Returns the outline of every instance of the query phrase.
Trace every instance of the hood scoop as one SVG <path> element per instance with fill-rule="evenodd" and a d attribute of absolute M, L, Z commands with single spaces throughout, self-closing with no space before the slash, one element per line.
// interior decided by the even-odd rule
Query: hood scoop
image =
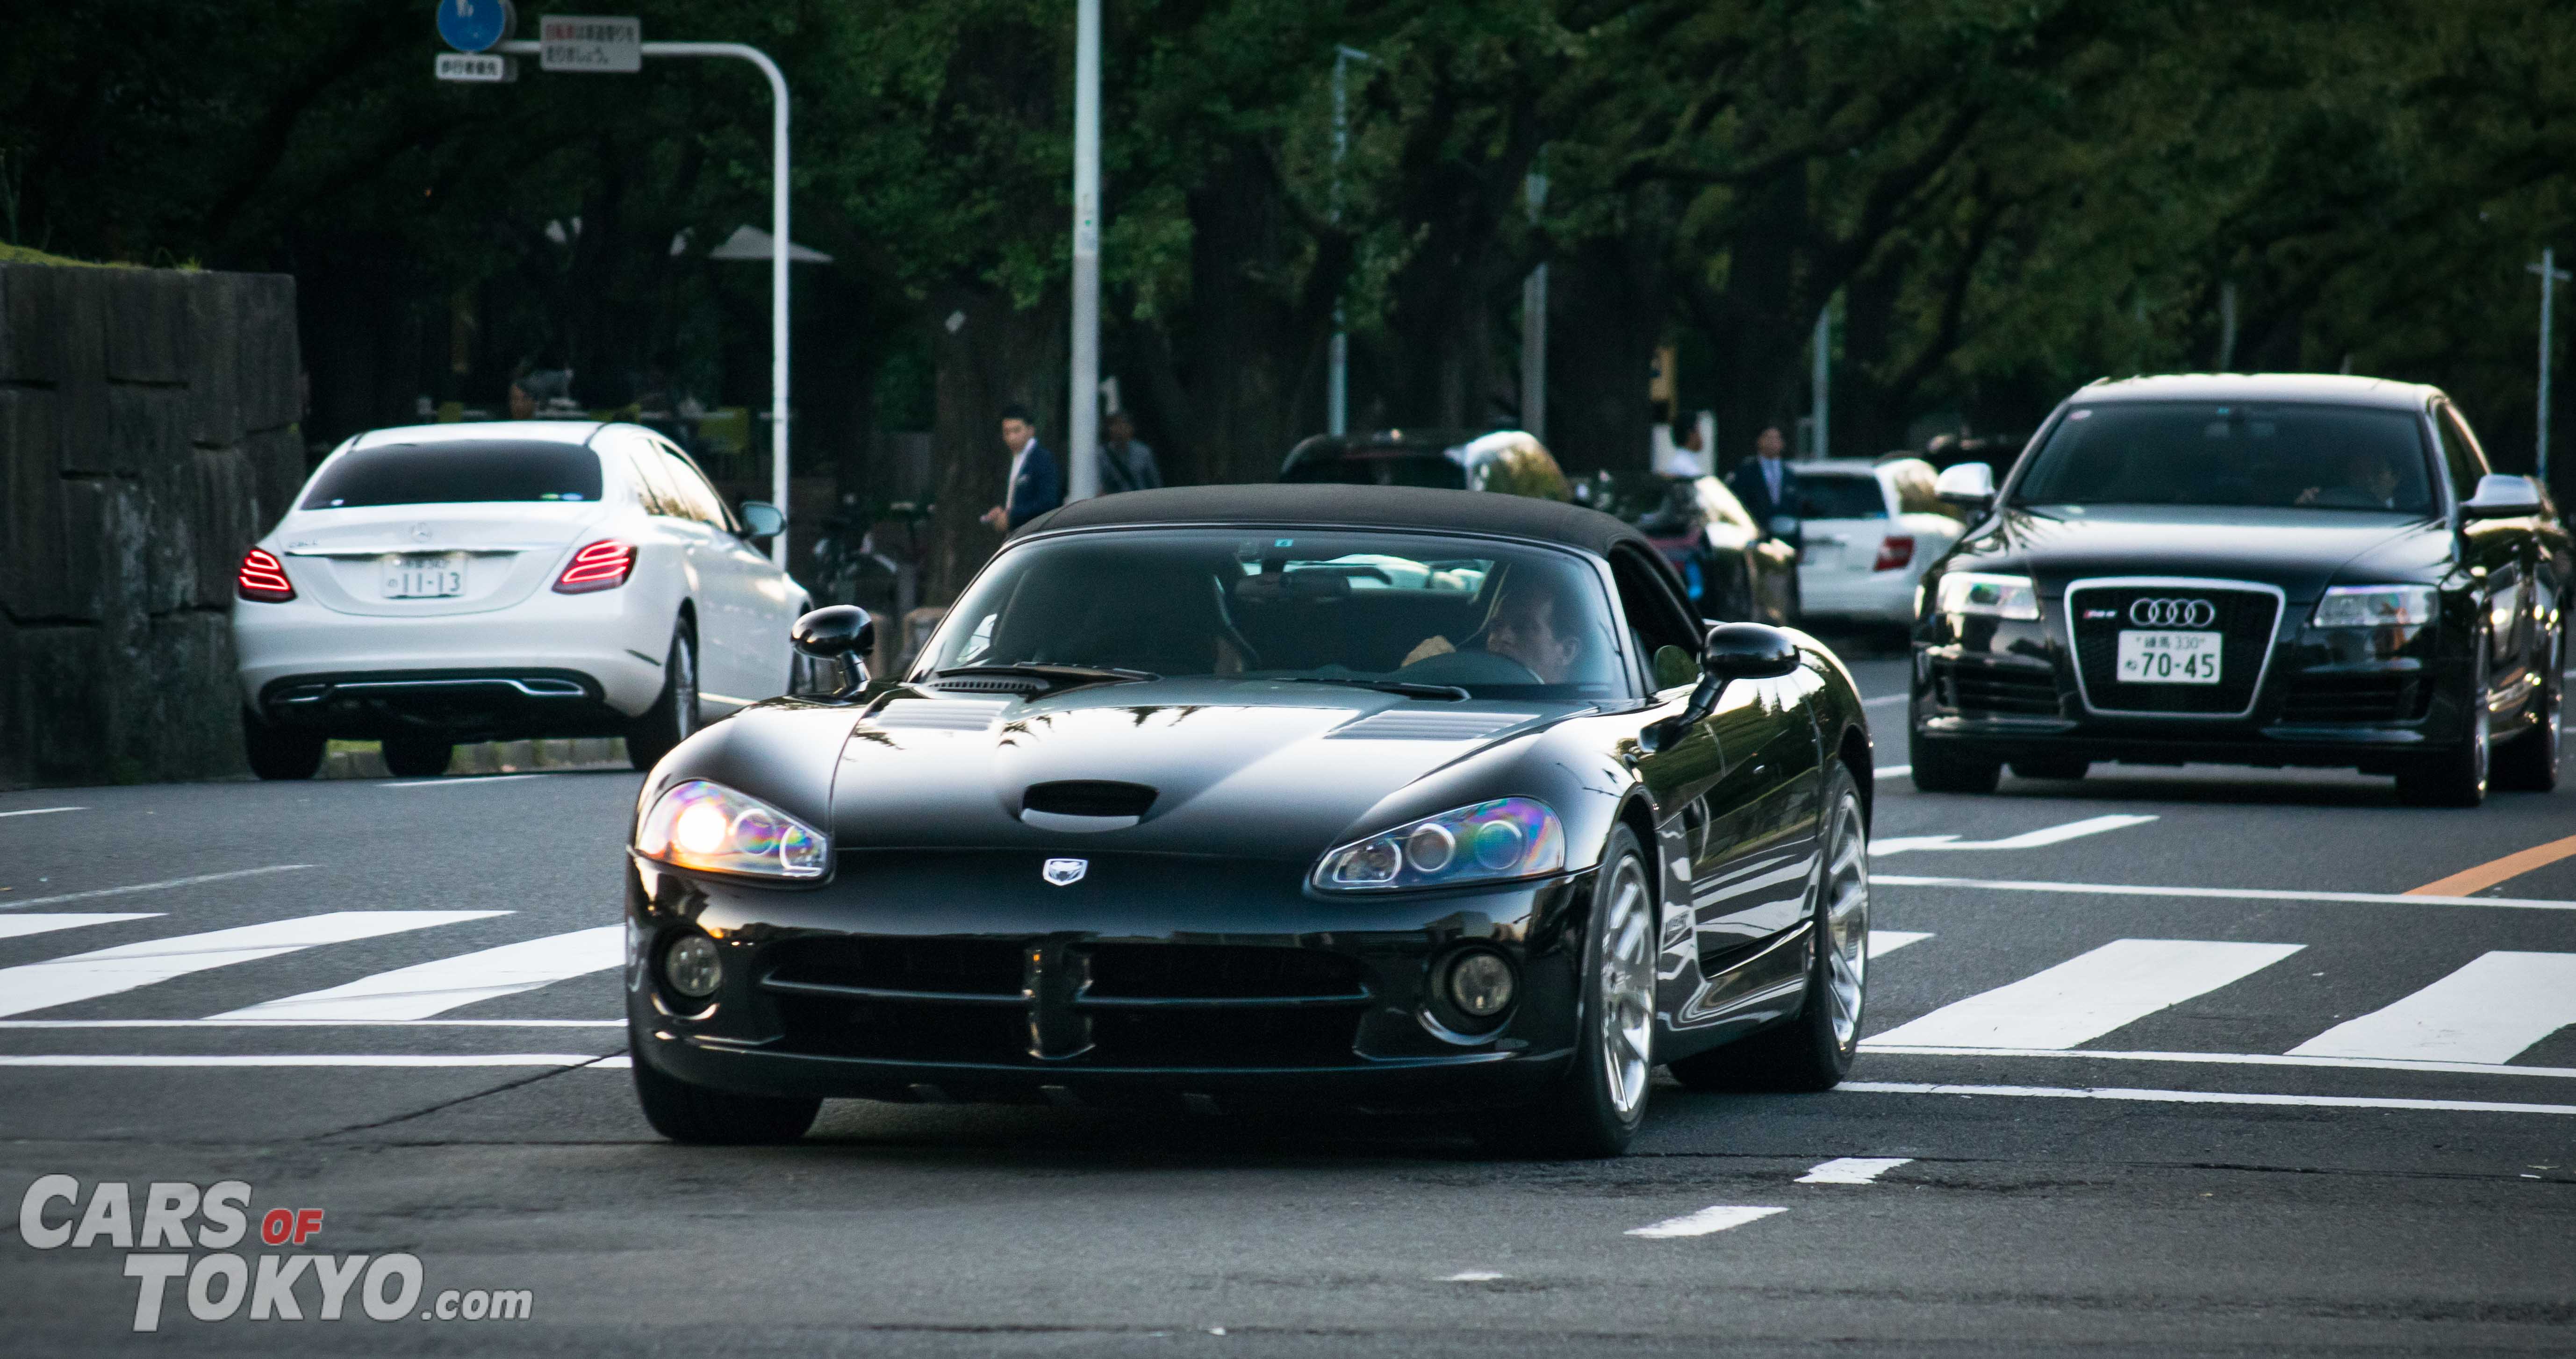
<path fill-rule="evenodd" d="M 1496 733 L 1532 720 L 1538 714 L 1526 713 L 1461 711 L 1420 711 L 1394 709 L 1372 714 L 1329 733 L 1328 739 L 1364 739 L 1432 741 L 1470 740 Z"/>
<path fill-rule="evenodd" d="M 1138 824 L 1159 795 L 1153 787 L 1123 782 L 1077 780 L 1048 782 L 1031 785 L 1023 795 L 1020 819 L 1031 827 L 1058 832 L 1081 833 L 1124 829 Z"/>
<path fill-rule="evenodd" d="M 1032 676 L 997 675 L 980 677 L 964 676 L 936 679 L 920 687 L 943 694 L 1004 694 L 1023 697 L 1040 693 L 1050 687 L 1044 679 Z"/>
<path fill-rule="evenodd" d="M 924 730 L 979 733 L 988 730 L 1010 703 L 1003 700 L 914 699 L 889 701 L 864 723 L 879 730 Z"/>

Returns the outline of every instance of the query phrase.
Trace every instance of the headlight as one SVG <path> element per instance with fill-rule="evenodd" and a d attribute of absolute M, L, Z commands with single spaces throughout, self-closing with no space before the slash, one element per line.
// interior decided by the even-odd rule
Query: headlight
<path fill-rule="evenodd" d="M 2032 621 L 2040 617 L 2035 587 L 2030 577 L 1972 572 L 1951 572 L 1940 577 L 1938 605 L 1942 613 L 1992 616 L 2012 620 Z"/>
<path fill-rule="evenodd" d="M 2422 585 L 2335 586 L 2327 591 L 2316 607 L 2313 624 L 2320 627 L 2373 627 L 2422 625 L 2432 622 L 2437 602 L 2434 587 Z"/>
<path fill-rule="evenodd" d="M 691 869 L 798 879 L 820 877 L 829 865 L 829 844 L 824 835 L 759 800 L 705 780 L 690 780 L 665 791 L 641 821 L 634 849 L 645 857 Z"/>
<path fill-rule="evenodd" d="M 1528 798 L 1505 798 L 1443 813 L 1331 850 L 1318 862 L 1311 880 L 1323 890 L 1400 890 L 1529 877 L 1561 871 L 1565 862 L 1564 833 L 1557 815 L 1543 803 Z"/>

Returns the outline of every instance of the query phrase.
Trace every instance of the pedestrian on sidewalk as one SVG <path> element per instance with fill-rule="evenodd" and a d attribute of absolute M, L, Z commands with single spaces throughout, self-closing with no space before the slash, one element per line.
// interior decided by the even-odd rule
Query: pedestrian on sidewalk
<path fill-rule="evenodd" d="M 1802 547 L 1802 527 L 1799 515 L 1800 492 L 1797 474 L 1783 459 L 1786 443 L 1780 424 L 1766 424 L 1756 438 L 1756 456 L 1740 463 L 1728 474 L 1727 484 L 1765 532 L 1795 548 Z"/>
<path fill-rule="evenodd" d="M 1134 438 L 1135 426 L 1125 411 L 1113 411 L 1107 416 L 1103 442 L 1099 449 L 1099 488 L 1103 494 L 1159 488 L 1163 483 L 1152 449 Z"/>
<path fill-rule="evenodd" d="M 988 509 L 980 520 L 997 531 L 1008 532 L 1063 504 L 1062 481 L 1055 457 L 1037 442 L 1033 417 L 1024 406 L 1014 404 L 1004 407 L 1000 426 L 1002 439 L 1011 456 L 1005 503 Z"/>

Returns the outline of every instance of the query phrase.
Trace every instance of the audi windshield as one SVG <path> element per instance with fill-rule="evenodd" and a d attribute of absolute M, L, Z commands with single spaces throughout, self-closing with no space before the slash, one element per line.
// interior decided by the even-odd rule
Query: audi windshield
<path fill-rule="evenodd" d="M 2038 451 L 2014 498 L 2025 505 L 2233 506 L 2349 510 L 2428 514 L 2433 508 L 2431 457 L 2418 415 L 2402 410 L 2299 404 L 2160 402 L 2103 403 L 2070 410 Z"/>

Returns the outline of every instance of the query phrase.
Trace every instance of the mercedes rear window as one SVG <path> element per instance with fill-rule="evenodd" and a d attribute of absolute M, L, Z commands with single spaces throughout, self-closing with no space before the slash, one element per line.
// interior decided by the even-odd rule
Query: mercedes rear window
<path fill-rule="evenodd" d="M 1800 517 L 1806 519 L 1840 520 L 1853 519 L 1882 519 L 1888 516 L 1882 485 L 1875 475 L 1847 475 L 1806 472 L 1799 476 L 1801 498 Z"/>
<path fill-rule="evenodd" d="M 2175 402 L 2108 403 L 2070 410 L 2032 457 L 2032 468 L 2015 492 L 2023 504 L 2103 504 L 2344 509 L 2429 513 L 2434 502 L 2420 414 L 2406 410 L 2317 404 Z"/>
<path fill-rule="evenodd" d="M 600 458 L 586 446 L 536 441 L 478 441 L 385 445 L 352 450 L 331 463 L 313 480 L 300 506 L 306 510 L 393 505 L 486 502 L 598 502 L 604 489 Z"/>

